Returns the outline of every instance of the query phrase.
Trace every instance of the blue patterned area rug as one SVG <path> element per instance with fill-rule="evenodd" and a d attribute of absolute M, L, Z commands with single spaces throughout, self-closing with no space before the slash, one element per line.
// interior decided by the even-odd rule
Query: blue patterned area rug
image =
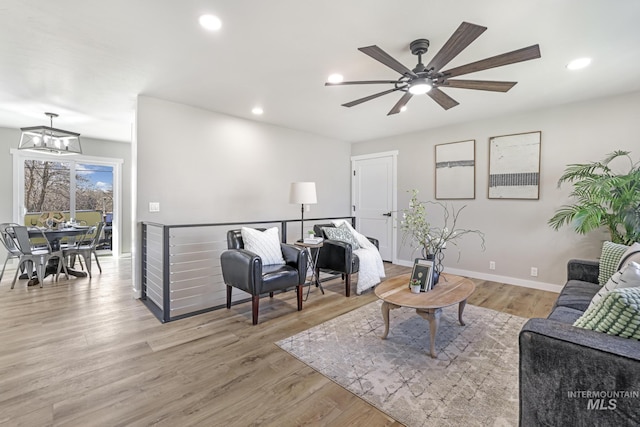
<path fill-rule="evenodd" d="M 516 426 L 518 422 L 518 333 L 527 319 L 470 305 L 466 306 L 463 318 L 467 326 L 460 326 L 457 320 L 457 305 L 443 309 L 436 341 L 437 360 L 429 356 L 429 323 L 407 307 L 390 311 L 390 331 L 387 340 L 380 339 L 384 329 L 379 300 L 350 312 L 276 343 L 280 347 L 314 369 L 407 426 Z"/>

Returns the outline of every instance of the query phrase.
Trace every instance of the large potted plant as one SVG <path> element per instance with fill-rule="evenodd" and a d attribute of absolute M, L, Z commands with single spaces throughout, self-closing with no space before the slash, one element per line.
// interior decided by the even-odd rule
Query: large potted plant
<path fill-rule="evenodd" d="M 562 206 L 548 222 L 551 227 L 557 230 L 565 225 L 572 225 L 575 231 L 582 235 L 605 226 L 609 230 L 612 242 L 629 245 L 640 240 L 640 162 L 633 162 L 629 152 L 619 150 L 607 155 L 602 161 L 580 164 L 569 164 L 558 182 L 558 186 L 565 182 L 573 184 L 573 189 L 570 195 L 574 203 Z M 629 166 L 621 173 L 614 172 L 611 163 L 616 159 L 628 161 Z"/>

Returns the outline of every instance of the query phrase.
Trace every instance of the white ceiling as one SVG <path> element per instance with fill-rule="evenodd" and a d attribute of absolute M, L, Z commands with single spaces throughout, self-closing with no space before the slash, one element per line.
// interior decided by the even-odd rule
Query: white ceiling
<path fill-rule="evenodd" d="M 640 1 L 634 0 L 466 0 L 444 1 L 420 0 L 235 0 L 231 1 L 179 0 L 0 0 L 0 126 L 14 128 L 47 124 L 46 110 L 60 114 L 54 126 L 97 138 L 130 141 L 137 94 L 141 94 L 187 104 L 222 113 L 353 142 L 372 139 L 530 109 L 640 90 Z M 396 92 L 348 109 L 339 105 L 385 89 L 386 85 L 323 87 L 329 73 L 341 72 L 347 80 L 396 79 L 399 75 L 356 49 L 376 44 L 411 69 L 417 61 L 407 48 L 412 39 L 427 38 L 432 43 L 425 64 L 464 20 L 489 29 L 449 64 L 449 68 L 538 43 L 543 58 L 463 76 L 469 79 L 493 79 L 519 82 L 508 94 L 460 89 L 444 89 L 461 105 L 445 111 L 427 96 L 412 98 L 405 113 L 385 116 L 401 95 Z M 224 23 L 217 33 L 205 32 L 196 22 L 202 13 L 217 14 Z M 592 56 L 592 66 L 574 73 L 564 69 L 569 59 Z M 255 104 L 263 107 L 265 114 L 258 118 L 250 113 Z"/>

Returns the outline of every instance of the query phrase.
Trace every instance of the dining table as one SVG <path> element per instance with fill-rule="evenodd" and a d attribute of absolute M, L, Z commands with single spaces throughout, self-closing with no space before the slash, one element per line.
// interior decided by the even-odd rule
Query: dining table
<path fill-rule="evenodd" d="M 56 251 L 60 249 L 60 243 L 63 238 L 70 237 L 76 237 L 85 234 L 90 227 L 88 226 L 72 226 L 56 229 L 52 228 L 52 229 L 33 227 L 29 227 L 28 230 L 30 239 L 31 238 L 41 237 L 43 233 L 44 235 L 50 243 L 52 251 Z"/>
<path fill-rule="evenodd" d="M 29 237 L 33 239 L 44 236 L 48 241 L 51 247 L 52 251 L 56 251 L 60 249 L 61 245 L 61 240 L 64 238 L 82 236 L 91 228 L 88 226 L 78 226 L 68 226 L 61 228 L 53 229 L 34 227 L 28 227 Z M 57 260 L 53 259 L 45 270 L 45 277 L 51 274 L 55 274 L 57 271 Z M 83 271 L 77 270 L 67 266 L 67 273 L 76 277 L 86 277 L 87 273 Z M 34 275 L 29 280 L 28 286 L 33 286 L 38 284 L 38 279 Z M 28 272 L 20 276 L 20 279 L 25 279 L 29 278 Z"/>

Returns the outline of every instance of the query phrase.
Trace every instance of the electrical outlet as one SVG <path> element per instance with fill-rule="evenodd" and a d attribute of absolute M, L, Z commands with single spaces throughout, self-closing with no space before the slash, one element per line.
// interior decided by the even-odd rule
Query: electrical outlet
<path fill-rule="evenodd" d="M 530 275 L 534 277 L 537 277 L 538 275 L 538 269 L 535 267 L 531 267 L 531 270 Z"/>
<path fill-rule="evenodd" d="M 495 262 L 496 261 L 490 261 L 489 264 L 489 269 L 491 270 L 495 270 L 496 267 Z"/>
<path fill-rule="evenodd" d="M 159 202 L 149 202 L 149 212 L 159 212 L 160 210 L 160 206 Z"/>

